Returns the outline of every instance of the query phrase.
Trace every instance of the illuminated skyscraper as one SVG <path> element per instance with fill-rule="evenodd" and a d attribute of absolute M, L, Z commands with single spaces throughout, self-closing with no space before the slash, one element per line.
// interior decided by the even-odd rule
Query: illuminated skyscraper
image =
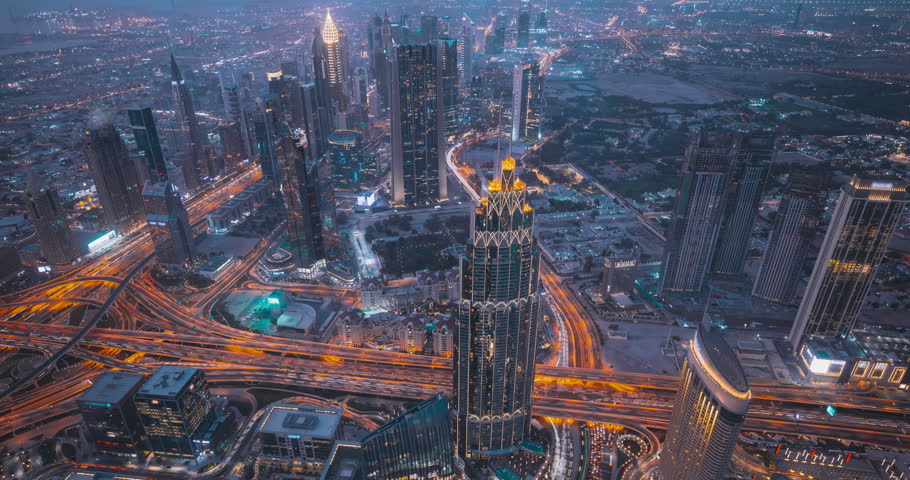
<path fill-rule="evenodd" d="M 910 185 L 898 180 L 855 177 L 843 188 L 794 322 L 789 339 L 795 351 L 807 337 L 815 336 L 830 337 L 842 337 L 850 334 L 876 274 L 905 204 L 910 197 Z"/>
<path fill-rule="evenodd" d="M 161 147 L 160 140 L 150 105 L 141 104 L 128 109 L 128 114 L 130 126 L 135 139 L 137 150 L 143 158 L 143 162 L 147 170 L 146 178 L 153 183 L 168 181 L 167 166 Z"/>
<path fill-rule="evenodd" d="M 95 182 L 97 194 L 103 208 L 105 223 L 122 235 L 129 235 L 144 224 L 142 194 L 135 166 L 120 135 L 109 121 L 92 121 L 84 131 L 83 140 L 83 149 Z"/>
<path fill-rule="evenodd" d="M 445 480 L 455 478 L 453 445 L 451 441 L 451 432 L 447 400 L 441 395 L 437 395 L 415 406 L 368 434 L 362 441 L 362 469 L 365 480 L 379 480 L 412 478 Z"/>
<path fill-rule="evenodd" d="M 541 10 L 536 18 L 534 31 L 535 33 L 535 39 L 537 47 L 542 47 L 546 46 L 546 41 L 548 25 L 547 14 L 547 10 Z"/>
<path fill-rule="evenodd" d="M 705 275 L 711 263 L 723 215 L 724 197 L 730 169 L 736 159 L 736 139 L 734 135 L 715 132 L 695 134 L 687 149 L 681 175 L 681 183 L 675 200 L 672 220 L 668 231 L 665 258 L 661 279 L 663 292 L 674 292 L 697 293 L 702 289 Z"/>
<path fill-rule="evenodd" d="M 308 139 L 302 131 L 290 132 L 285 125 L 280 125 L 279 140 L 277 145 L 281 171 L 281 187 L 286 209 L 288 234 L 291 253 L 298 268 L 307 268 L 317 261 L 325 257 L 324 232 L 321 211 L 320 187 L 317 162 L 308 162 Z"/>
<path fill-rule="evenodd" d="M 252 143 L 250 140 L 249 116 L 244 113 L 244 98 L 243 91 L 240 87 L 237 77 L 237 73 L 233 71 L 219 72 L 219 78 L 226 117 L 231 122 L 238 122 L 241 135 L 240 139 L 243 145 L 243 159 L 249 160 L 253 158 L 253 152 Z"/>
<path fill-rule="evenodd" d="M 746 377 L 735 354 L 720 334 L 703 326 L 698 329 L 688 349 L 687 357 L 683 366 L 665 441 L 660 452 L 659 470 L 661 480 L 722 480 L 728 478 L 727 471 L 740 430 L 748 410 L 751 394 Z"/>
<path fill-rule="evenodd" d="M 793 302 L 809 249 L 814 239 L 825 204 L 828 183 L 825 175 L 797 171 L 792 173 L 779 204 L 778 210 L 752 293 L 755 297 L 774 302 L 788 304 Z"/>
<path fill-rule="evenodd" d="M 25 203 L 29 217 L 35 229 L 36 237 L 43 253 L 49 263 L 55 265 L 69 265 L 78 259 L 79 253 L 74 240 L 65 211 L 57 191 L 46 185 L 45 178 L 33 171 L 28 178 L 25 193 Z"/>
<path fill-rule="evenodd" d="M 456 134 L 460 124 L 459 95 L 459 77 L 458 54 L 459 48 L 458 40 L 447 38 L 439 40 L 441 58 L 442 74 L 442 99 L 444 112 L 445 122 L 444 132 L 446 136 L 451 136 Z"/>
<path fill-rule="evenodd" d="M 328 111 L 324 105 L 319 101 L 317 86 L 311 83 L 300 86 L 303 107 L 304 119 L 302 127 L 306 133 L 309 145 L 308 152 L 313 160 L 321 158 L 326 152 L 328 148 L 328 137 L 332 123 L 328 116 Z"/>
<path fill-rule="evenodd" d="M 200 186 L 200 166 L 205 164 L 204 138 L 197 119 L 192 97 L 188 86 L 185 82 L 172 54 L 170 58 L 172 80 L 171 78 L 173 104 L 177 126 L 178 142 L 177 149 L 180 153 L 183 160 L 181 166 L 183 170 L 185 183 L 192 192 Z"/>
<path fill-rule="evenodd" d="M 490 180 L 489 197 L 483 198 L 473 217 L 472 235 L 461 263 L 462 289 L 455 331 L 454 364 L 455 368 L 453 405 L 456 412 L 456 451 L 461 458 L 508 453 L 524 440 L 529 430 L 531 417 L 531 397 L 534 379 L 540 297 L 538 291 L 539 259 L 533 234 L 533 210 L 527 203 L 525 184 L 517 178 L 514 159 L 510 157 L 503 161 L 501 180 Z"/>
<path fill-rule="evenodd" d="M 271 180 L 276 187 L 278 183 L 278 160 L 275 150 L 275 130 L 279 115 L 279 96 L 270 93 L 264 98 L 256 98 L 256 109 L 253 115 L 253 126 L 256 142 L 256 149 L 263 177 Z"/>
<path fill-rule="evenodd" d="M 517 48 L 524 49 L 529 48 L 530 44 L 530 0 L 522 0 L 517 22 L 517 31 L 516 44 Z"/>
<path fill-rule="evenodd" d="M 133 400 L 133 395 L 147 381 L 143 374 L 117 371 L 108 371 L 95 378 L 91 386 L 75 401 L 82 418 L 82 426 L 86 436 L 99 453 L 117 455 L 137 455 L 143 450 L 142 439 L 143 430 Z"/>
<path fill-rule="evenodd" d="M 523 139 L 531 139 L 536 140 L 541 138 L 541 126 L 540 122 L 543 97 L 543 80 L 538 63 L 530 63 L 532 64 L 516 65 L 513 72 L 512 142 L 517 142 Z"/>
<path fill-rule="evenodd" d="M 244 136 L 240 122 L 235 122 L 219 125 L 217 129 L 220 141 L 224 166 L 226 172 L 232 172 L 236 170 L 246 157 L 244 150 L 245 147 L 243 138 Z"/>
<path fill-rule="evenodd" d="M 169 181 L 158 183 L 147 182 L 144 188 L 143 195 L 147 221 L 150 228 L 156 256 L 158 263 L 166 269 L 172 271 L 180 271 L 190 264 L 195 257 L 195 249 L 194 240 L 187 212 L 184 207 L 177 187 Z"/>
<path fill-rule="evenodd" d="M 427 44 L 399 46 L 392 66 L 393 84 L 391 89 L 392 99 L 391 131 L 392 151 L 392 177 L 393 205 L 416 204 L 438 201 L 447 197 L 444 127 L 445 123 L 442 82 L 442 66 L 438 43 Z"/>
<path fill-rule="evenodd" d="M 334 177 L 336 189 L 355 192 L 359 191 L 361 171 L 365 161 L 361 135 L 359 131 L 349 130 L 338 130 L 329 135 L 329 155 Z"/>
<path fill-rule="evenodd" d="M 337 28 L 332 18 L 331 13 L 327 12 L 326 19 L 322 31 L 317 33 L 314 39 L 314 63 L 316 59 L 316 49 L 324 60 L 324 71 L 316 74 L 318 83 L 320 73 L 324 76 L 326 82 L 328 97 L 336 102 L 339 111 L 344 111 L 347 107 L 347 101 L 344 91 L 344 83 L 347 76 L 345 69 L 345 60 L 343 54 L 343 48 L 345 40 L 343 31 Z M 316 46 L 318 41 L 320 45 Z"/>
<path fill-rule="evenodd" d="M 199 369 L 175 366 L 162 366 L 146 381 L 133 397 L 136 409 L 143 426 L 150 451 L 156 455 L 172 457 L 194 458 L 203 450 L 194 440 L 203 425 L 214 416 L 213 405 L 203 370 Z"/>
<path fill-rule="evenodd" d="M 719 233 L 717 246 L 713 257 L 712 272 L 724 274 L 737 274 L 741 272 L 749 248 L 755 221 L 765 190 L 768 174 L 774 153 L 777 135 L 762 133 L 737 135 L 737 158 L 728 177 L 727 188 L 725 195 L 724 215 Z"/>

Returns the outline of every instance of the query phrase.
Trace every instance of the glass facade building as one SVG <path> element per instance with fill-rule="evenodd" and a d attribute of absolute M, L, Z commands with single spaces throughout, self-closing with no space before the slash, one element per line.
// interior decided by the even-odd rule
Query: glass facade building
<path fill-rule="evenodd" d="M 360 132 L 352 130 L 338 130 L 329 135 L 329 155 L 333 171 L 335 189 L 355 192 L 359 191 L 360 181 L 365 160 L 362 142 L 363 138 Z"/>
<path fill-rule="evenodd" d="M 541 138 L 541 126 L 540 122 L 543 97 L 543 79 L 538 63 L 533 63 L 514 66 L 513 79 L 512 141 L 517 142 L 523 139 L 530 139 L 537 140 Z"/>
<path fill-rule="evenodd" d="M 130 127 L 134 136 L 138 152 L 142 155 L 148 173 L 147 180 L 153 183 L 163 182 L 168 180 L 167 168 L 151 106 L 143 104 L 128 109 Z"/>
<path fill-rule="evenodd" d="M 302 131 L 291 132 L 282 124 L 279 134 L 278 155 L 280 162 L 282 195 L 285 202 L 290 249 L 296 265 L 301 268 L 309 267 L 318 260 L 325 258 L 324 233 L 321 209 L 321 194 L 318 163 L 307 161 L 308 138 Z"/>
<path fill-rule="evenodd" d="M 728 478 L 727 472 L 740 430 L 747 414 L 751 394 L 746 377 L 736 355 L 719 333 L 704 327 L 699 327 L 690 345 L 680 376 L 680 385 L 675 398 L 665 441 L 660 452 L 659 469 L 661 480 L 722 480 Z"/>
<path fill-rule="evenodd" d="M 171 366 L 163 366 L 156 371 L 134 395 L 135 406 L 143 426 L 150 451 L 157 455 L 188 458 L 195 457 L 199 452 L 193 438 L 207 420 L 211 419 L 214 414 L 213 403 L 208 390 L 204 372 L 200 369 Z"/>
<path fill-rule="evenodd" d="M 98 198 L 103 208 L 103 216 L 108 227 L 116 230 L 118 234 L 127 235 L 133 232 L 144 224 L 141 188 L 136 170 L 122 139 L 111 123 L 91 124 L 83 132 L 83 149 L 95 183 Z"/>
<path fill-rule="evenodd" d="M 540 302 L 538 288 L 540 260 L 533 234 L 534 211 L 527 202 L 525 184 L 517 178 L 514 158 L 504 160 L 500 179 L 491 181 L 488 187 L 489 197 L 483 198 L 472 218 L 472 232 L 466 255 L 461 261 L 462 289 L 456 322 L 454 357 L 455 366 L 454 397 L 457 454 L 464 458 L 505 454 L 514 450 L 525 438 L 529 430 L 531 415 L 531 398 L 534 377 Z"/>
<path fill-rule="evenodd" d="M 900 219 L 905 203 L 910 197 L 910 184 L 898 180 L 855 177 L 843 188 L 794 322 L 789 339 L 795 351 L 807 337 L 816 336 L 834 338 L 849 335 L 874 279 L 893 233 Z"/>
<path fill-rule="evenodd" d="M 78 259 L 80 254 L 75 242 L 68 220 L 57 190 L 47 186 L 44 177 L 33 172 L 29 175 L 24 195 L 25 205 L 30 219 L 35 229 L 35 234 L 42 251 L 49 264 L 56 265 L 69 265 Z"/>
<path fill-rule="evenodd" d="M 143 430 L 132 397 L 144 383 L 146 378 L 143 374 L 123 372 L 107 372 L 97 377 L 94 382 L 76 401 L 82 420 L 82 426 L 86 436 L 98 452 L 115 455 L 136 455 L 143 449 L 142 438 Z"/>
<path fill-rule="evenodd" d="M 828 180 L 827 176 L 803 171 L 796 171 L 791 174 L 782 196 L 759 271 L 753 289 L 753 296 L 764 300 L 785 304 L 793 303 L 806 259 L 824 209 L 827 196 Z"/>
<path fill-rule="evenodd" d="M 191 190 L 197 189 L 200 184 L 199 171 L 201 164 L 205 163 L 204 138 L 196 115 L 194 103 L 189 89 L 176 63 L 175 57 L 170 55 L 172 77 L 171 81 L 173 106 L 177 125 L 177 134 L 178 142 L 177 149 L 184 163 L 182 167 L 184 174 L 186 186 Z"/>
<path fill-rule="evenodd" d="M 442 480 L 455 478 L 454 454 L 449 417 L 448 403 L 440 393 L 433 397 L 415 406 L 368 434 L 361 443 L 362 455 L 361 471 L 364 479 L 369 480 L 412 479 L 437 479 Z"/>

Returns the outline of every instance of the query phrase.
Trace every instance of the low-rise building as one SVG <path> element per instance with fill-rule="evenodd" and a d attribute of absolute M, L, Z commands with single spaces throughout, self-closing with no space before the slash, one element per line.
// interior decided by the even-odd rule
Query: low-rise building
<path fill-rule="evenodd" d="M 342 409 L 286 404 L 273 404 L 267 408 L 256 434 L 261 447 L 258 461 L 262 467 L 279 472 L 299 474 L 319 474 L 327 463 L 331 454 L 334 442 L 339 439 Z"/>
<path fill-rule="evenodd" d="M 414 353 L 431 353 L 435 356 L 450 357 L 453 351 L 453 342 L 454 326 L 451 319 L 426 316 L 415 313 L 407 315 L 399 315 L 385 312 L 369 315 L 358 309 L 350 309 L 341 313 L 335 324 L 336 328 L 335 340 L 338 344 L 347 346 Z"/>
<path fill-rule="evenodd" d="M 385 282 L 377 278 L 368 278 L 361 283 L 361 297 L 362 305 L 365 310 L 385 310 L 398 312 L 409 310 L 416 306 L 426 302 L 444 302 L 457 300 L 460 294 L 459 275 L 458 267 L 440 271 L 423 270 L 416 272 L 414 276 Z"/>

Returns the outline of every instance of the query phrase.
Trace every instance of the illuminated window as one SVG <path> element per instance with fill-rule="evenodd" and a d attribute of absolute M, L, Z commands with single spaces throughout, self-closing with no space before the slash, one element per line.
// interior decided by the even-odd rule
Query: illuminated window
<path fill-rule="evenodd" d="M 868 372 L 869 362 L 865 361 L 859 361 L 855 366 L 853 372 L 853 376 L 864 377 Z"/>
<path fill-rule="evenodd" d="M 871 372 L 870 378 L 879 379 L 883 377 L 887 367 L 887 363 L 877 363 L 873 369 L 872 374 Z"/>
<path fill-rule="evenodd" d="M 893 370 L 888 383 L 897 383 L 901 381 L 905 374 L 907 369 L 904 367 L 900 367 Z"/>

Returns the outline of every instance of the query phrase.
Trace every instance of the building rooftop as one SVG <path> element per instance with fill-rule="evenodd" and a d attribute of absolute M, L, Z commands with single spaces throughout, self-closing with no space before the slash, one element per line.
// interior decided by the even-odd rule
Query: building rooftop
<path fill-rule="evenodd" d="M 175 395 L 184 389 L 199 369 L 193 368 L 173 366 L 162 366 L 154 373 L 137 393 L 145 395 L 160 396 L 171 396 Z"/>
<path fill-rule="evenodd" d="M 118 372 L 106 372 L 100 376 L 94 381 L 93 385 L 80 396 L 78 400 L 82 402 L 110 405 L 121 402 L 128 395 L 139 385 L 143 383 L 147 378 L 143 375 L 138 373 Z"/>
<path fill-rule="evenodd" d="M 122 473 L 105 472 L 85 470 L 74 470 L 66 475 L 63 480 L 145 480 L 150 477 L 135 475 L 126 475 Z"/>
<path fill-rule="evenodd" d="M 288 436 L 295 435 L 308 438 L 329 439 L 334 439 L 342 417 L 342 410 L 335 408 L 317 407 L 287 404 L 276 404 L 268 408 L 258 432 L 263 433 Z"/>

